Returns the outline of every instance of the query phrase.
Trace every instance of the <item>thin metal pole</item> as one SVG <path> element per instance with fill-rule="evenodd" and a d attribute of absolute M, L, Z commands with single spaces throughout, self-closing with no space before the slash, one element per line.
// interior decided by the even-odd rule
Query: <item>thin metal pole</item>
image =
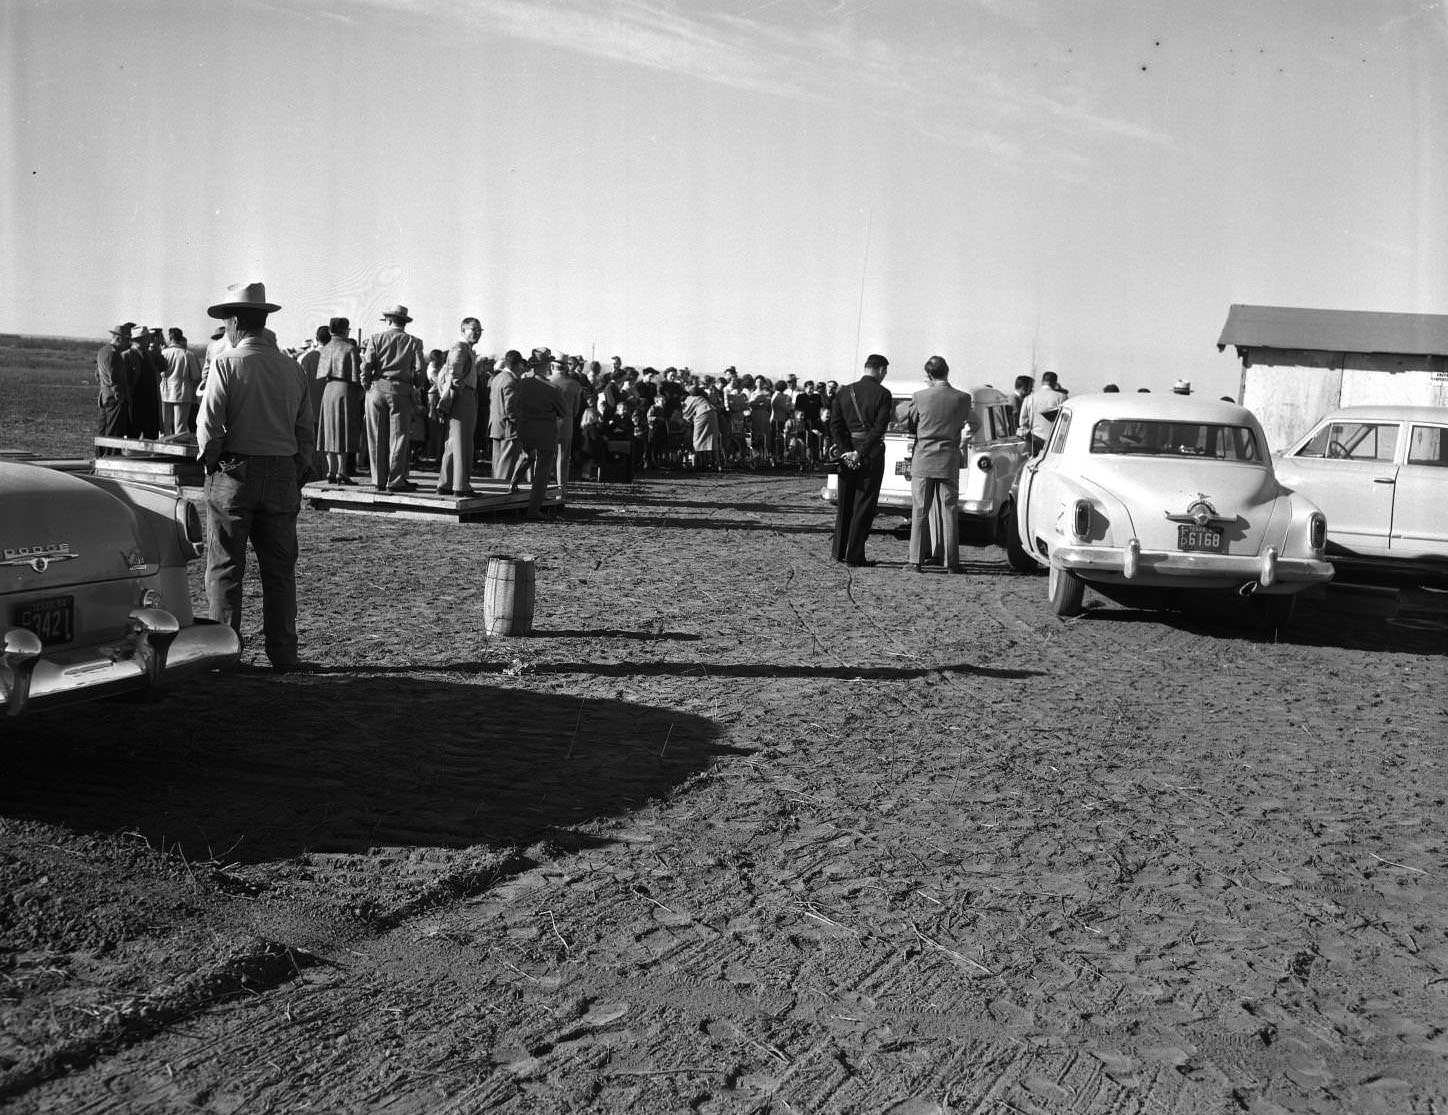
<path fill-rule="evenodd" d="M 858 370 L 860 363 L 859 353 L 862 329 L 863 309 L 865 294 L 866 276 L 872 228 L 872 206 L 867 211 L 867 223 L 862 262 L 858 311 L 857 312 L 857 330 L 853 366 L 853 370 Z"/>

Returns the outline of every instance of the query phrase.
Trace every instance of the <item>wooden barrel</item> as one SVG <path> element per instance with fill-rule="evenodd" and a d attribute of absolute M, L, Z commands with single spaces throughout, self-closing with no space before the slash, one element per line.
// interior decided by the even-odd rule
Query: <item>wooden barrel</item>
<path fill-rule="evenodd" d="M 531 555 L 514 556 L 495 554 L 488 557 L 485 578 L 483 598 L 485 635 L 489 636 L 502 635 L 526 635 L 531 632 L 534 609 L 535 587 L 535 558 Z"/>

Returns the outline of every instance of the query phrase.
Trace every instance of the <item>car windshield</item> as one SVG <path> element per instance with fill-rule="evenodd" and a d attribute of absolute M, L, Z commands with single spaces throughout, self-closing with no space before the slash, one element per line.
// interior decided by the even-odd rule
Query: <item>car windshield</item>
<path fill-rule="evenodd" d="M 1093 428 L 1090 449 L 1091 454 L 1136 455 L 1159 457 L 1186 457 L 1259 462 L 1263 459 L 1255 432 L 1247 427 L 1216 424 L 1157 420 L 1118 419 L 1098 421 Z"/>

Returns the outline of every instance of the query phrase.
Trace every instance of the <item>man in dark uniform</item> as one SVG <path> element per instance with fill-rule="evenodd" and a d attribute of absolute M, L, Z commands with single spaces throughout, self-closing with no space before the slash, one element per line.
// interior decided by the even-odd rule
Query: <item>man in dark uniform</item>
<path fill-rule="evenodd" d="M 130 390 L 125 354 L 130 347 L 130 326 L 124 324 L 113 327 L 110 331 L 111 341 L 99 349 L 97 356 L 98 406 L 99 410 L 97 432 L 102 437 L 128 437 Z M 99 449 L 98 455 L 119 453 L 118 449 Z"/>
<path fill-rule="evenodd" d="M 829 427 L 834 443 L 846 449 L 841 457 L 838 478 L 838 506 L 832 546 L 833 559 L 854 567 L 875 565 L 864 556 L 865 545 L 873 522 L 884 473 L 885 459 L 884 437 L 892 417 L 893 399 L 881 382 L 887 373 L 888 360 L 880 354 L 872 354 L 866 359 L 861 379 L 837 393 L 832 404 Z"/>

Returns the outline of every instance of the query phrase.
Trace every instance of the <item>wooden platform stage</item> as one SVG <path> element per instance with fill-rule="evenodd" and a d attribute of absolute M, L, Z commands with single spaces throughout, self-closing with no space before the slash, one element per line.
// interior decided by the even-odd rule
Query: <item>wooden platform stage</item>
<path fill-rule="evenodd" d="M 307 484 L 301 492 L 311 507 L 322 510 L 366 514 L 382 514 L 394 517 L 438 521 L 474 522 L 501 515 L 516 516 L 526 512 L 529 496 L 526 486 L 515 494 L 509 494 L 507 481 L 475 477 L 472 482 L 476 494 L 462 497 L 436 494 L 437 476 L 436 471 L 414 471 L 409 477 L 417 486 L 416 491 L 401 493 L 375 490 L 369 481 L 357 477 L 354 486 L 340 485 L 319 481 Z M 546 492 L 543 505 L 545 509 L 560 506 L 561 498 L 557 485 L 550 485 Z"/>

